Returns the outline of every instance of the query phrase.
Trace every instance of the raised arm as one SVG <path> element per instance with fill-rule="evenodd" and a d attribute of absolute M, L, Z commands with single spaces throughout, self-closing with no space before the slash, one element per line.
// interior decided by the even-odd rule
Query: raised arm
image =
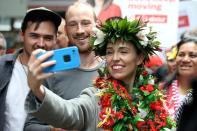
<path fill-rule="evenodd" d="M 28 70 L 29 68 L 28 75 L 28 84 L 31 90 L 36 97 L 41 101 L 43 100 L 45 95 L 44 88 L 41 84 L 43 80 L 54 74 L 52 73 L 43 73 L 43 69 L 50 66 L 55 64 L 55 61 L 49 61 L 45 62 L 47 59 L 48 58 L 53 55 L 53 51 L 50 51 L 41 56 L 37 58 L 36 56 L 44 50 L 38 49 L 34 51 L 33 51 L 30 57 L 30 59 L 28 63 Z"/>

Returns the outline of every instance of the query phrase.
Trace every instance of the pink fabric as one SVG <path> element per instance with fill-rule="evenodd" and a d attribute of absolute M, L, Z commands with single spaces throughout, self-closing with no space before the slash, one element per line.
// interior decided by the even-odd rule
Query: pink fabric
<path fill-rule="evenodd" d="M 115 4 L 111 4 L 109 7 L 103 10 L 99 13 L 98 18 L 102 23 L 106 21 L 108 18 L 116 16 L 120 16 L 121 18 L 121 10 L 119 6 Z"/>
<path fill-rule="evenodd" d="M 159 67 L 163 65 L 163 62 L 161 58 L 157 55 L 153 55 L 149 57 L 149 61 L 145 63 L 145 67 L 149 68 L 154 67 Z"/>
<path fill-rule="evenodd" d="M 174 117 L 176 113 L 182 102 L 183 96 L 179 93 L 178 86 L 179 88 L 178 83 L 178 81 L 176 80 L 174 80 L 170 86 L 167 92 L 167 106 L 169 113 L 172 117 Z"/>

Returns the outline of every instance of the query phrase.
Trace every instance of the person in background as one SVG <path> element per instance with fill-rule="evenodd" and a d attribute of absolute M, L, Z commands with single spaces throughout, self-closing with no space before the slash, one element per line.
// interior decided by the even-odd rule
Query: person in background
<path fill-rule="evenodd" d="M 154 54 L 154 55 L 149 56 L 149 61 L 146 62 L 145 65 L 146 68 L 149 73 L 154 74 L 158 68 L 159 68 L 163 65 L 163 61 L 162 60 L 158 55 Z"/>
<path fill-rule="evenodd" d="M 99 21 L 100 19 L 101 23 L 103 23 L 109 18 L 117 16 L 117 17 L 121 17 L 122 13 L 121 15 L 121 10 L 119 6 L 113 3 L 113 0 L 85 0 L 93 6 L 95 12 L 98 19 Z"/>
<path fill-rule="evenodd" d="M 167 65 L 168 69 L 168 73 L 174 73 L 172 72 L 176 71 L 177 66 L 176 68 L 176 62 L 177 48 L 176 46 L 171 46 L 173 47 L 165 51 Z"/>
<path fill-rule="evenodd" d="M 23 48 L 18 51 L 14 54 L 10 54 L 0 57 L 0 115 L 0 131 L 22 131 L 27 114 L 24 109 L 24 102 L 27 94 L 29 90 L 27 80 L 27 72 L 28 74 L 27 64 L 30 56 L 33 51 L 37 49 L 50 50 L 53 48 L 56 43 L 57 31 L 61 21 L 61 17 L 54 12 L 43 7 L 35 8 L 28 10 L 23 20 L 20 33 L 19 32 L 20 37 L 23 42 Z"/>
<path fill-rule="evenodd" d="M 3 34 L 0 32 L 0 56 L 6 54 L 7 45 L 6 40 Z"/>
<path fill-rule="evenodd" d="M 93 30 L 97 24 L 95 14 L 92 7 L 88 4 L 83 2 L 76 2 L 71 5 L 68 8 L 65 14 L 66 26 L 65 25 L 66 30 L 69 40 L 69 46 L 73 46 L 73 45 L 78 47 L 80 58 L 81 63 L 79 68 L 65 71 L 58 73 L 56 73 L 51 77 L 45 80 L 43 84 L 49 89 L 64 99 L 72 99 L 78 97 L 78 96 L 81 92 L 81 91 L 90 86 L 92 82 L 98 75 L 98 69 L 104 66 L 105 64 L 104 60 L 102 59 L 98 56 L 96 56 L 90 45 L 90 37 L 92 33 L 93 35 Z M 32 115 L 28 115 L 27 120 L 25 124 L 24 130 L 29 131 L 39 131 L 43 130 L 47 131 L 54 130 L 62 130 L 51 126 L 47 124 L 43 121 L 41 121 L 37 119 L 33 116 Z M 70 86 L 65 86 L 65 85 L 69 85 Z"/>
<path fill-rule="evenodd" d="M 177 45 L 177 50 L 178 50 L 176 58 L 177 67 L 177 71 L 175 79 L 172 83 L 167 89 L 167 106 L 169 109 L 170 114 L 175 117 L 178 123 L 182 109 L 182 105 L 186 104 L 191 102 L 192 96 L 192 92 L 190 82 L 192 78 L 196 77 L 197 57 L 197 41 L 196 37 L 191 36 L 187 36 L 187 37 L 182 38 L 180 42 Z"/>
<path fill-rule="evenodd" d="M 193 80 L 192 79 L 191 86 L 193 90 L 192 95 L 193 98 L 191 103 L 186 103 L 188 104 L 183 105 L 182 112 L 180 116 L 180 120 L 178 126 L 177 131 L 196 131 L 197 129 L 197 105 L 196 107 L 197 101 L 197 73 L 196 76 Z"/>
<path fill-rule="evenodd" d="M 61 23 L 59 27 L 58 26 L 57 39 L 57 45 L 56 43 L 54 48 L 57 49 L 68 47 L 69 43 L 68 37 L 65 29 L 65 19 L 63 18 L 61 18 Z"/>
<path fill-rule="evenodd" d="M 29 69 L 28 76 L 28 80 L 31 91 L 27 97 L 25 107 L 27 111 L 36 117 L 56 127 L 89 131 L 112 130 L 116 131 L 137 130 L 146 130 L 150 129 L 155 130 L 159 130 L 165 128 L 169 130 L 176 124 L 168 116 L 164 103 L 164 97 L 158 88 L 157 84 L 151 83 L 152 76 L 147 73 L 142 64 L 147 61 L 149 57 L 154 51 L 158 49 L 159 43 L 155 38 L 156 33 L 151 32 L 149 29 L 143 38 L 139 37 L 146 24 L 139 20 L 130 21 L 126 18 L 124 19 L 117 19 L 106 22 L 101 28 L 101 30 L 95 29 L 96 34 L 92 34 L 91 44 L 96 54 L 102 56 L 106 59 L 106 68 L 100 73 L 100 77 L 96 78 L 92 88 L 91 87 L 84 89 L 79 97 L 70 100 L 66 100 L 56 95 L 41 84 L 43 80 L 51 76 L 53 73 L 43 73 L 41 68 L 46 68 L 56 63 L 53 61 L 44 62 L 47 58 L 53 55 L 53 52 L 49 52 L 42 56 L 39 60 L 35 56 L 43 50 L 35 50 L 32 54 L 28 64 Z M 148 41 L 144 39 L 144 37 L 148 39 Z M 63 85 L 68 87 L 71 85 Z"/>
<path fill-rule="evenodd" d="M 165 63 L 160 67 L 156 70 L 155 75 L 155 76 L 157 79 L 157 81 L 162 83 L 162 88 L 166 89 L 172 82 L 175 79 L 176 75 L 176 69 L 177 71 L 176 62 L 177 48 L 176 46 L 172 46 L 172 47 L 168 49 L 165 51 L 166 63 Z"/>
<path fill-rule="evenodd" d="M 191 83 L 190 81 L 192 92 L 192 102 L 184 103 L 182 109 L 182 113 L 180 114 L 180 118 L 178 126 L 177 131 L 196 131 L 197 129 L 197 110 L 196 106 L 197 102 L 197 67 L 196 65 L 194 70 L 195 72 L 195 76 L 193 76 Z M 193 41 L 197 41 L 197 28 L 193 28 L 195 29 L 190 30 L 183 34 L 181 39 L 189 38 L 195 40 Z"/>

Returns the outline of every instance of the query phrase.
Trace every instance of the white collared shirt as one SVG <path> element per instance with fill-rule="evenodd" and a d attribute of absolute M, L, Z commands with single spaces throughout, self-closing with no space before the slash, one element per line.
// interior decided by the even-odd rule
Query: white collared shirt
<path fill-rule="evenodd" d="M 12 73 L 12 76 L 9 84 L 7 93 L 6 98 L 6 109 L 5 113 L 6 117 L 5 126 L 5 131 L 23 131 L 24 123 L 27 115 L 24 108 L 24 103 L 27 95 L 29 91 L 29 88 L 27 82 L 27 67 L 23 66 L 17 59 Z"/>

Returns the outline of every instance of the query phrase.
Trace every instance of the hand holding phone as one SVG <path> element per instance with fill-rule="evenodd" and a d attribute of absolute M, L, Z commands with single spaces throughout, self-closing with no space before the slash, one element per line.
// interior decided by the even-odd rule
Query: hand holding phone
<path fill-rule="evenodd" d="M 54 55 L 48 58 L 46 61 L 55 60 L 56 60 L 56 64 L 46 68 L 43 70 L 45 73 L 52 72 L 57 72 L 65 70 L 67 70 L 79 67 L 80 65 L 80 58 L 79 54 L 78 49 L 76 46 L 72 46 L 72 47 L 63 48 L 55 50 L 54 51 Z M 46 53 L 46 51 L 44 51 L 37 55 L 37 57 L 38 57 Z"/>

